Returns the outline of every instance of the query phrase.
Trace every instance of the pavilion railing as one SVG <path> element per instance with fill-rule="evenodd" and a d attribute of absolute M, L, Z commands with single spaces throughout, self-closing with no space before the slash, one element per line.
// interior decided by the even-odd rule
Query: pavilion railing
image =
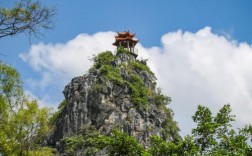
<path fill-rule="evenodd" d="M 127 50 L 131 53 L 136 54 L 134 55 L 138 55 L 138 49 L 136 48 L 130 48 L 132 49 L 124 48 Z M 115 49 L 114 54 L 115 56 L 117 53 L 118 49 Z"/>

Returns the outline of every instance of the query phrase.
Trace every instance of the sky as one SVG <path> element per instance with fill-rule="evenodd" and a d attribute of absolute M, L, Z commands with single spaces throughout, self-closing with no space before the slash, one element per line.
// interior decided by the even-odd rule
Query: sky
<path fill-rule="evenodd" d="M 47 31 L 43 31 L 44 36 L 30 38 L 25 34 L 0 39 L 0 46 L 1 60 L 15 67 L 21 74 L 24 84 L 24 90 L 31 96 L 38 99 L 41 105 L 56 108 L 63 99 L 62 90 L 73 77 L 85 74 L 92 64 L 88 59 L 94 54 L 108 50 L 114 51 L 116 49 L 112 45 L 116 32 L 126 30 L 135 33 L 140 42 L 137 46 L 140 58 L 149 59 L 148 64 L 158 78 L 157 83 L 166 95 L 172 98 L 170 106 L 174 112 L 174 118 L 178 123 L 181 130 L 180 135 L 189 134 L 191 129 L 195 126 L 191 117 L 197 109 L 197 105 L 201 104 L 210 108 L 215 113 L 225 104 L 230 103 L 236 118 L 235 127 L 239 127 L 252 122 L 251 114 L 252 110 L 252 22 L 252 2 L 248 0 L 239 1 L 235 0 L 162 0 L 157 1 L 151 0 L 105 1 L 91 0 L 93 1 L 81 0 L 70 1 L 66 0 L 43 0 L 42 3 L 46 6 L 56 6 L 57 14 L 54 18 L 54 29 Z M 0 7 L 10 5 L 11 0 L 0 0 Z"/>

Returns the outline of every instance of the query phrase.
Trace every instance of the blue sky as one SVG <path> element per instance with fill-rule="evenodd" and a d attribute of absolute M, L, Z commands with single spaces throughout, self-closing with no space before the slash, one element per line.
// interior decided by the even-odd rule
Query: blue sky
<path fill-rule="evenodd" d="M 168 96 L 171 96 L 174 100 L 171 105 L 175 110 L 175 118 L 179 123 L 181 128 L 186 127 L 186 123 L 195 110 L 197 104 L 204 104 L 215 109 L 226 103 L 233 102 L 235 107 L 238 100 L 234 98 L 232 99 L 225 98 L 233 96 L 233 92 L 221 93 L 215 96 L 215 90 L 222 90 L 216 87 L 223 83 L 230 73 L 228 73 L 214 82 L 204 78 L 207 76 L 216 78 L 219 68 L 213 74 L 204 67 L 204 71 L 208 71 L 202 74 L 200 69 L 195 72 L 196 68 L 191 64 L 192 68 L 188 69 L 180 67 L 184 58 L 188 58 L 201 56 L 198 51 L 211 48 L 213 46 L 206 44 L 209 42 L 217 43 L 222 43 L 222 38 L 224 38 L 223 44 L 217 45 L 218 54 L 222 55 L 227 57 L 220 58 L 213 52 L 205 53 L 206 59 L 211 58 L 225 62 L 225 58 L 231 58 L 227 49 L 241 49 L 241 53 L 246 53 L 246 56 L 238 56 L 233 58 L 236 52 L 232 53 L 232 60 L 224 64 L 220 64 L 220 69 L 226 69 L 227 64 L 232 67 L 227 69 L 236 73 L 238 67 L 245 67 L 238 70 L 237 76 L 231 75 L 235 78 L 226 85 L 226 87 L 236 83 L 238 88 L 244 85 L 250 86 L 252 82 L 250 75 L 246 75 L 249 71 L 248 64 L 241 64 L 238 62 L 250 62 L 251 60 L 243 60 L 250 57 L 250 52 L 252 40 L 252 12 L 251 8 L 252 4 L 251 0 L 244 0 L 242 1 L 234 0 L 160 0 L 156 1 L 152 0 L 136 0 L 121 1 L 115 0 L 105 1 L 91 0 L 93 1 L 81 0 L 70 1 L 68 0 L 43 0 L 43 4 L 50 6 L 55 5 L 57 9 L 57 14 L 54 19 L 55 23 L 54 29 L 44 32 L 44 36 L 37 38 L 32 37 L 31 39 L 26 35 L 20 35 L 12 37 L 7 37 L 0 40 L 1 53 L 7 56 L 0 56 L 2 61 L 12 65 L 18 69 L 24 81 L 25 90 L 42 100 L 50 106 L 54 106 L 63 99 L 61 91 L 69 80 L 81 72 L 77 72 L 65 71 L 67 79 L 62 79 L 62 83 L 54 83 L 38 87 L 32 83 L 38 83 L 43 78 L 42 73 L 50 75 L 54 74 L 58 74 L 56 81 L 60 81 L 64 73 L 61 72 L 63 67 L 64 62 L 50 71 L 39 63 L 41 70 L 36 70 L 34 66 L 31 62 L 38 59 L 27 55 L 33 51 L 31 47 L 40 44 L 44 45 L 40 47 L 41 55 L 46 51 L 42 48 L 55 47 L 59 44 L 64 47 L 68 47 L 67 44 L 71 40 L 78 43 L 81 41 L 85 42 L 85 38 L 91 37 L 96 42 L 95 35 L 99 32 L 108 32 L 97 37 L 105 40 L 112 36 L 109 32 L 114 32 L 128 30 L 137 34 L 137 38 L 140 38 L 140 49 L 143 49 L 143 56 L 150 58 L 150 64 L 154 64 L 153 68 L 161 78 L 162 72 L 169 72 L 175 76 L 181 76 L 185 78 L 176 87 L 176 81 L 172 84 L 166 81 L 174 82 L 172 78 L 163 74 L 166 79 L 160 80 L 160 85 Z M 162 53 L 168 53 L 167 57 L 174 58 L 180 58 L 174 62 L 167 65 L 167 61 L 174 61 L 168 58 L 164 60 L 163 64 L 159 64 L 163 69 L 155 68 L 155 59 L 158 59 L 153 51 L 157 51 L 158 55 L 162 55 Z M 196 46 L 196 50 L 184 48 L 185 50 L 192 51 L 191 53 L 182 57 L 170 54 L 169 48 L 173 48 L 173 52 L 180 53 L 180 47 Z M 246 88 L 244 92 L 244 103 L 252 102 L 249 92 L 251 88 Z M 192 105 L 192 109 L 184 117 L 182 112 L 185 105 Z M 177 38 L 181 37 L 178 46 L 172 45 L 166 42 L 173 43 L 173 35 Z M 9 5 L 12 1 L 9 0 L 5 1 L 0 1 L 0 5 L 5 6 Z M 213 40 L 202 43 L 197 40 L 204 41 L 204 34 Z M 94 54 L 88 50 L 82 52 L 87 54 L 83 60 L 88 61 L 86 57 Z M 87 67 L 79 67 L 84 74 L 89 66 L 87 62 Z M 243 52 L 243 42 L 248 46 L 248 50 Z M 187 45 L 186 39 L 192 40 L 193 45 Z M 27 54 L 26 60 L 21 58 L 21 54 Z M 184 71 L 182 74 L 171 70 L 173 69 Z M 104 46 L 98 46 L 96 49 L 111 48 Z M 47 50 L 48 54 L 55 52 L 57 48 L 53 50 Z M 78 38 L 75 37 L 81 34 L 89 34 Z M 87 42 L 86 46 L 96 46 Z M 39 60 L 49 61 L 44 57 Z M 74 71 L 76 66 L 68 69 Z M 241 119 L 239 123 L 246 123 Z M 183 135 L 189 131 L 182 131 Z M 63 58 L 54 58 L 58 61 Z M 244 110 L 240 110 L 235 113 L 240 113 Z M 218 103 L 215 105 L 210 103 L 212 102 Z M 238 61 L 235 59 L 243 57 Z M 51 65 L 54 63 L 45 62 Z M 166 71 L 167 67 L 171 71 Z M 238 85 L 244 81 L 243 85 Z M 217 86 L 213 89 L 211 86 Z M 188 100 L 187 104 L 183 103 Z M 201 91 L 193 91 L 193 89 Z M 232 90 L 228 88 L 225 90 Z"/>
<path fill-rule="evenodd" d="M 44 33 L 45 36 L 38 39 L 32 38 L 30 42 L 28 37 L 24 35 L 15 36 L 2 39 L 0 44 L 2 48 L 1 52 L 8 55 L 8 57 L 2 58 L 10 63 L 16 62 L 18 58 L 18 53 L 29 50 L 30 44 L 41 42 L 50 43 L 65 42 L 81 33 L 86 33 L 93 34 L 102 31 L 121 31 L 127 29 L 136 33 L 142 44 L 147 47 L 160 45 L 160 38 L 163 34 L 180 29 L 193 32 L 197 31 L 206 26 L 211 26 L 213 32 L 220 34 L 228 34 L 237 41 L 252 43 L 252 32 L 251 9 L 250 7 L 252 2 L 248 0 L 239 1 L 235 0 L 206 0 L 202 1 L 198 0 L 161 0 L 157 1 L 151 0 L 146 1 L 142 0 L 135 1 L 133 0 L 129 0 L 124 2 L 115 0 L 105 1 L 101 1 L 95 0 L 91 1 L 83 0 L 70 1 L 64 0 L 46 0 L 42 2 L 47 5 L 55 5 L 57 9 L 57 15 L 55 18 L 55 26 L 53 30 Z M 3 5 L 8 5 L 9 1 L 1 2 Z M 12 44 L 16 45 L 10 47 Z"/>

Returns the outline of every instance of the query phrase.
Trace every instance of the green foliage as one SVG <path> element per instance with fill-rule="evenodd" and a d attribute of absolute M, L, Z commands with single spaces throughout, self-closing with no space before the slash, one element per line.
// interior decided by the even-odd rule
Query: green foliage
<path fill-rule="evenodd" d="M 185 140 L 179 140 L 181 141 L 176 143 L 169 141 L 171 142 L 167 142 L 165 141 L 161 138 L 157 136 L 152 136 L 151 139 L 151 146 L 148 151 L 151 155 L 156 156 L 188 156 L 197 155 L 198 149 L 191 137 L 187 136 L 186 135 Z"/>
<path fill-rule="evenodd" d="M 25 0 L 21 0 L 15 4 L 13 8 L 9 9 L 10 8 L 1 7 L 0 10 L 0 38 L 15 35 L 21 33 L 26 33 L 26 32 L 30 34 L 36 35 L 40 34 L 40 29 L 48 29 L 52 28 L 52 23 L 51 19 L 55 14 L 55 9 L 53 8 L 43 7 L 40 3 L 39 1 Z"/>
<path fill-rule="evenodd" d="M 59 115 L 62 111 L 63 110 L 67 103 L 67 102 L 65 99 L 59 104 L 58 109 L 57 111 L 53 113 L 49 120 L 50 125 L 52 125 L 53 126 L 57 119 L 58 119 Z"/>
<path fill-rule="evenodd" d="M 49 110 L 45 108 L 40 109 L 36 101 L 22 101 L 24 102 L 18 110 L 10 115 L 10 113 L 5 124 L 6 125 L 0 125 L 1 129 L 3 130 L 0 136 L 0 147 L 3 153 L 8 154 L 19 152 L 22 155 L 23 152 L 29 152 L 29 151 L 35 144 L 33 143 L 42 143 L 45 138 L 45 136 L 49 130 L 50 129 L 48 124 L 49 114 Z"/>
<path fill-rule="evenodd" d="M 52 156 L 56 155 L 57 152 L 56 149 L 48 147 L 39 147 L 39 148 L 31 150 L 32 151 L 29 151 L 27 155 L 34 156 Z"/>
<path fill-rule="evenodd" d="M 33 100 L 29 100 L 23 93 L 21 82 L 18 72 L 13 68 L 5 64 L 1 63 L 0 66 L 0 81 L 1 87 L 0 104 L 1 108 L 0 115 L 1 116 L 0 121 L 0 153 L 7 155 L 21 155 L 29 153 L 37 143 L 41 143 L 49 130 L 50 129 L 48 124 L 50 115 L 50 110 L 46 108 L 39 108 L 37 101 Z"/>
<path fill-rule="evenodd" d="M 7 124 L 9 116 L 11 115 L 12 111 L 17 105 L 18 101 L 19 101 L 22 94 L 23 94 L 22 89 L 22 84 L 19 73 L 12 67 L 1 62 L 0 63 L 0 125 L 4 125 Z"/>
<path fill-rule="evenodd" d="M 117 56 L 113 56 L 112 52 L 107 51 L 107 52 L 100 53 L 100 54 L 93 58 L 94 64 L 94 66 L 92 70 L 96 69 L 100 71 L 100 74 L 105 75 L 105 79 L 106 78 L 111 81 L 120 86 L 124 86 L 126 85 L 129 87 L 132 99 L 132 103 L 133 103 L 138 107 L 146 107 L 147 103 L 148 103 L 147 98 L 148 100 L 148 89 L 144 84 L 143 80 L 140 77 L 133 69 L 134 66 L 131 65 L 131 61 L 127 68 L 127 66 L 123 64 L 121 64 L 116 67 L 115 68 L 112 64 L 113 60 L 115 60 Z M 121 67 L 125 68 L 129 74 L 130 78 L 128 79 L 123 78 L 120 72 Z M 129 53 L 124 48 L 118 49 L 119 53 Z M 140 68 L 144 70 L 148 68 L 149 67 L 144 67 L 144 65 L 139 65 Z M 134 63 L 137 64 L 141 64 L 139 63 Z M 136 66 L 138 67 L 139 66 L 135 65 Z"/>
<path fill-rule="evenodd" d="M 123 79 L 123 78 L 120 73 L 119 68 L 120 67 L 114 68 L 110 65 L 103 65 L 100 69 L 101 73 L 104 73 L 105 74 L 107 79 L 113 82 L 118 85 L 123 86 L 127 81 Z"/>
<path fill-rule="evenodd" d="M 81 150 L 83 154 L 87 155 L 88 156 L 94 155 L 108 145 L 110 143 L 108 143 L 109 141 L 107 137 L 94 130 L 89 130 L 80 135 L 71 137 L 67 137 L 60 141 L 64 144 L 64 153 L 68 155 L 76 155 L 76 151 L 79 150 Z"/>
<path fill-rule="evenodd" d="M 163 94 L 162 93 L 160 88 L 158 88 L 157 91 L 157 93 L 153 95 L 154 103 L 158 106 L 164 106 L 168 105 L 171 101 L 171 98 L 166 96 Z"/>
<path fill-rule="evenodd" d="M 214 118 L 210 110 L 206 107 L 202 106 L 198 106 L 198 109 L 192 119 L 197 123 L 197 127 L 192 130 L 192 135 L 186 136 L 183 140 L 179 140 L 175 142 L 171 141 L 166 141 L 159 137 L 155 136 L 151 136 L 151 146 L 149 151 L 152 155 L 159 156 L 169 155 L 178 156 L 183 155 L 187 156 L 196 155 L 209 155 L 218 156 L 223 155 L 246 156 L 252 154 L 251 142 L 252 126 L 250 125 L 244 128 L 239 130 L 238 133 L 232 129 L 231 121 L 234 121 L 234 116 L 230 114 L 231 110 L 230 105 L 225 105 L 220 110 Z"/>
<path fill-rule="evenodd" d="M 62 111 L 66 105 L 67 103 L 68 102 L 64 99 L 60 104 L 58 107 L 58 110 Z"/>
<path fill-rule="evenodd" d="M 192 119 L 197 123 L 197 127 L 192 130 L 192 134 L 195 143 L 199 149 L 199 154 L 212 155 L 251 155 L 251 147 L 249 142 L 251 135 L 251 125 L 239 130 L 238 133 L 232 129 L 230 122 L 234 121 L 234 115 L 231 115 L 231 110 L 230 105 L 224 105 L 219 111 L 215 117 L 212 114 L 210 110 L 206 107 L 202 106 L 198 106 L 198 109 Z"/>
<path fill-rule="evenodd" d="M 125 133 L 123 133 L 117 130 L 114 130 L 112 133 L 111 137 L 109 139 L 109 144 L 106 149 L 107 149 L 108 153 L 109 156 L 113 156 L 117 155 L 124 156 L 138 156 L 147 155 L 147 153 L 144 149 L 142 145 L 138 144 L 138 143 L 135 138 L 132 137 Z"/>
<path fill-rule="evenodd" d="M 117 55 L 121 54 L 125 53 L 123 54 L 131 55 L 129 51 L 122 46 L 118 47 L 117 51 Z"/>
<path fill-rule="evenodd" d="M 120 86 L 124 86 L 126 85 L 129 87 L 132 99 L 132 102 L 138 107 L 147 107 L 148 99 L 148 95 L 152 95 L 153 94 L 149 92 L 149 89 L 145 86 L 143 81 L 141 77 L 137 74 L 136 70 L 141 71 L 145 71 L 154 76 L 154 75 L 150 70 L 146 63 L 136 60 L 137 61 L 132 61 L 127 65 L 126 65 L 122 63 L 120 64 L 116 67 L 113 66 L 113 61 L 119 56 L 113 56 L 112 52 L 106 51 L 94 57 L 93 56 L 94 65 L 91 69 L 90 72 L 94 72 L 95 70 L 99 70 L 101 74 L 106 76 L 104 77 L 111 81 Z M 159 91 L 154 98 L 155 98 L 157 105 L 161 105 L 169 103 L 170 99 L 162 94 L 161 95 L 161 91 Z M 129 75 L 129 76 L 128 80 L 121 76 L 120 70 L 121 66 L 122 67 L 126 70 Z M 122 47 L 118 47 L 117 54 L 125 53 L 130 55 L 130 54 L 127 50 Z"/>
<path fill-rule="evenodd" d="M 144 63 L 140 61 L 135 61 L 137 62 L 131 62 L 131 64 L 133 67 L 133 69 L 136 69 L 141 71 L 145 71 L 154 76 L 154 74 L 146 64 L 147 63 Z"/>
<path fill-rule="evenodd" d="M 106 78 L 110 80 L 119 85 L 123 85 L 126 82 L 122 77 L 120 73 L 119 68 L 115 68 L 112 66 L 112 62 L 115 58 L 111 52 L 110 51 L 106 51 L 106 52 L 101 53 L 93 58 L 94 63 L 94 67 L 95 69 L 99 69 L 101 73 L 102 74 L 106 75 Z"/>
<path fill-rule="evenodd" d="M 140 78 L 141 77 L 135 74 L 131 74 L 133 75 L 130 75 L 130 83 L 128 83 L 129 87 L 131 91 L 132 101 L 137 107 L 146 107 L 148 103 L 148 89 L 144 84 L 143 80 Z"/>
<path fill-rule="evenodd" d="M 165 121 L 164 120 L 162 127 L 163 125 L 163 128 L 161 132 L 162 136 L 163 139 L 167 141 L 172 141 L 176 142 L 180 140 L 181 139 L 179 133 L 178 135 L 179 129 L 177 123 L 178 122 L 173 121 L 173 119 L 171 115 L 171 110 L 167 109 L 169 108 L 164 108 L 167 113 L 166 112 L 167 117 Z"/>
<path fill-rule="evenodd" d="M 111 65 L 111 61 L 112 62 L 114 58 L 113 54 L 109 51 L 108 51 L 101 53 L 96 56 L 93 57 L 93 60 L 95 64 L 94 65 L 96 69 L 98 69 L 103 65 Z"/>
<path fill-rule="evenodd" d="M 159 156 L 164 156 L 168 155 L 173 156 L 177 156 L 178 154 L 178 145 L 174 144 L 173 142 L 169 142 L 169 143 L 165 141 L 159 137 L 155 136 L 152 136 L 151 139 L 151 149 L 150 147 L 149 151 L 152 155 Z"/>
<path fill-rule="evenodd" d="M 50 125 L 54 126 L 52 125 L 55 123 L 59 116 L 60 112 L 61 111 L 57 111 L 55 112 L 54 112 L 49 121 Z"/>
<path fill-rule="evenodd" d="M 0 83 L 1 81 L 0 87 L 0 91 L 1 95 L 3 98 L 7 98 L 8 102 L 11 102 L 11 97 L 17 97 L 21 95 L 22 93 L 22 84 L 19 73 L 12 67 L 1 62 L 0 63 Z"/>
<path fill-rule="evenodd" d="M 178 150 L 179 148 L 178 152 L 178 155 L 190 156 L 194 155 L 192 156 L 200 155 L 198 154 L 199 148 L 194 141 L 194 138 L 192 136 L 186 135 L 188 136 L 185 136 L 184 140 L 180 140 L 180 142 L 178 142 L 178 147 L 179 145 Z"/>
<path fill-rule="evenodd" d="M 198 109 L 193 117 L 193 121 L 197 123 L 197 127 L 191 131 L 195 137 L 196 144 L 199 145 L 201 152 L 201 154 L 203 154 L 209 151 L 213 146 L 217 144 L 216 139 L 215 141 L 214 134 L 216 129 L 216 125 L 213 120 L 212 114 L 209 108 L 200 105 L 199 104 Z"/>
<path fill-rule="evenodd" d="M 170 102 L 170 98 L 165 96 L 166 95 L 161 94 L 161 90 L 158 90 L 157 94 L 150 92 L 150 89 L 145 86 L 143 80 L 140 76 L 136 71 L 145 71 L 155 77 L 153 73 L 152 73 L 147 65 L 142 61 L 130 61 L 127 66 L 123 63 L 120 64 L 116 67 L 113 66 L 113 61 L 117 59 L 118 55 L 119 54 L 124 53 L 130 55 L 130 54 L 127 50 L 122 47 L 119 47 L 117 51 L 117 55 L 115 56 L 109 51 L 104 52 L 97 55 L 92 58 L 94 62 L 94 66 L 91 68 L 89 72 L 95 72 L 95 70 L 99 70 L 100 74 L 105 76 L 106 79 L 111 81 L 120 86 L 125 86 L 126 84 L 129 88 L 132 99 L 132 103 L 133 103 L 138 107 L 142 107 L 146 108 L 148 103 L 148 96 L 153 96 L 153 97 L 155 101 L 154 103 L 158 106 L 163 106 L 169 103 Z M 121 67 L 125 69 L 129 76 L 130 77 L 126 78 L 122 76 L 120 71 Z"/>
<path fill-rule="evenodd" d="M 98 152 L 102 150 L 104 148 L 106 148 L 107 155 L 112 156 L 116 155 L 125 156 L 140 156 L 144 155 L 146 156 L 149 154 L 144 150 L 143 146 L 138 143 L 135 138 L 132 137 L 125 133 L 123 133 L 117 130 L 113 130 L 111 134 L 111 136 L 105 136 L 94 130 L 88 130 L 82 135 L 64 138 L 61 142 L 64 144 L 64 153 L 68 155 L 76 155 L 77 150 L 81 151 L 84 155 L 94 155 Z"/>

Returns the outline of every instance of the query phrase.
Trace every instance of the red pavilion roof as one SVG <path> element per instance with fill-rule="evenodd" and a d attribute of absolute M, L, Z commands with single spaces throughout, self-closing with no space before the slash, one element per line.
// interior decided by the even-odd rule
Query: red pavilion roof
<path fill-rule="evenodd" d="M 113 44 L 113 45 L 118 46 L 119 42 L 122 41 L 129 41 L 130 43 L 134 43 L 134 45 L 138 43 L 139 41 L 139 39 L 136 39 L 132 38 L 136 35 L 135 34 L 131 34 L 129 31 L 126 31 L 122 32 L 118 32 L 116 37 L 115 35 L 115 37 L 116 40 Z"/>

